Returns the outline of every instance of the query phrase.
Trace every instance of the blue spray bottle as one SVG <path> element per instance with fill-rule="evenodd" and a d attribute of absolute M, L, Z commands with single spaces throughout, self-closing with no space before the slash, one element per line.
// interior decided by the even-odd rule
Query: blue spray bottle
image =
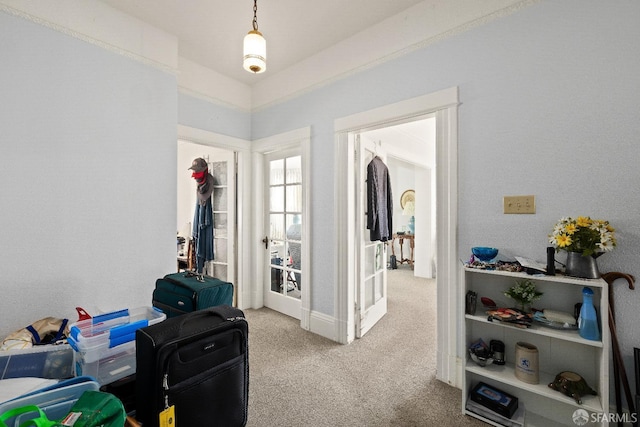
<path fill-rule="evenodd" d="M 588 287 L 585 287 L 582 292 L 583 296 L 583 303 L 580 312 L 578 323 L 579 332 L 580 336 L 586 339 L 591 340 L 599 341 L 601 337 L 598 325 L 597 317 L 593 302 L 593 297 L 594 293 L 592 289 Z"/>

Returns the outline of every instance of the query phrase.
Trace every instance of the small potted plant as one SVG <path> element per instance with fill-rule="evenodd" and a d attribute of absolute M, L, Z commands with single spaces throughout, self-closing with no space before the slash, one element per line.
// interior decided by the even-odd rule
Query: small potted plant
<path fill-rule="evenodd" d="M 534 282 L 529 279 L 516 280 L 516 284 L 504 292 L 504 295 L 515 300 L 519 304 L 518 308 L 524 312 L 528 311 L 527 308 L 532 302 L 541 298 L 544 293 L 537 290 Z"/>

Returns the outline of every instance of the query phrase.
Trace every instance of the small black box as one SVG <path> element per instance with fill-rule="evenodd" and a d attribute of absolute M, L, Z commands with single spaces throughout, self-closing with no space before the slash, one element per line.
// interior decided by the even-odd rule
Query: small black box
<path fill-rule="evenodd" d="M 500 390 L 481 382 L 479 382 L 473 389 L 470 394 L 472 400 L 477 403 L 507 418 L 511 418 L 517 409 L 518 407 L 518 398 Z"/>

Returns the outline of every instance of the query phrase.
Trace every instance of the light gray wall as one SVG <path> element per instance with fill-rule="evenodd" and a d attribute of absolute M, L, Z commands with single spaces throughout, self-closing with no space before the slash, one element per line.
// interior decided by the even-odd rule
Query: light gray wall
<path fill-rule="evenodd" d="M 0 246 L 2 250 L 2 278 L 0 282 L 0 337 L 47 315 L 77 319 L 74 307 L 80 305 L 92 313 L 126 307 L 149 306 L 155 278 L 175 269 L 176 179 L 176 116 L 177 94 L 175 76 L 15 16 L 0 12 L 0 198 Z"/>
<path fill-rule="evenodd" d="M 202 99 L 183 93 L 178 93 L 178 123 L 182 125 L 214 132 L 219 134 L 247 140 L 251 140 L 251 113 L 235 108 L 231 108 Z"/>
<path fill-rule="evenodd" d="M 637 222 L 640 209 L 640 143 L 639 97 L 640 77 L 640 2 L 624 1 L 609 2 L 568 0 L 539 2 L 512 15 L 439 42 L 271 108 L 252 114 L 252 139 L 257 139 L 304 126 L 311 126 L 312 270 L 312 309 L 332 315 L 334 308 L 334 242 L 326 236 L 334 236 L 334 119 L 453 86 L 459 87 L 459 253 L 465 259 L 474 245 L 494 245 L 504 253 L 544 260 L 548 234 L 559 217 L 585 215 L 607 219 L 617 228 L 618 249 L 598 259 L 602 271 L 623 271 L 639 277 L 640 229 Z M 635 326 L 640 323 L 640 293 L 615 285 L 619 338 L 629 368 L 632 346 L 640 346 Z M 537 210 L 536 215 L 504 215 L 501 208 L 503 195 L 536 194 Z"/>

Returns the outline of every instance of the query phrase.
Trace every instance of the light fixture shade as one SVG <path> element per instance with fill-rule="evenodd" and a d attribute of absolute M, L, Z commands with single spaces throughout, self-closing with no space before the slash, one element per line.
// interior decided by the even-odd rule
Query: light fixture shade
<path fill-rule="evenodd" d="M 256 73 L 263 73 L 266 69 L 266 41 L 260 32 L 256 30 L 252 30 L 245 36 L 243 52 L 244 55 L 243 64 L 244 69 L 250 72 Z"/>

